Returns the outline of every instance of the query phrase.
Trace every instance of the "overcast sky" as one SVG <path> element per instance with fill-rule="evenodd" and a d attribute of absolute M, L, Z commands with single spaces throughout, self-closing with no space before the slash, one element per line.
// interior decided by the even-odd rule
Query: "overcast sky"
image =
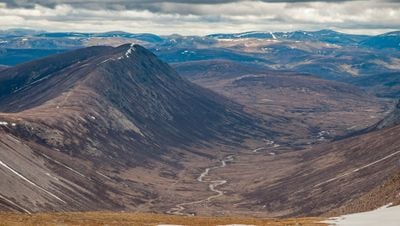
<path fill-rule="evenodd" d="M 145 32 L 160 34 L 170 34 L 175 33 L 188 35 L 192 34 L 197 35 L 225 32 L 230 33 L 248 31 L 282 31 L 305 30 L 332 29 L 349 33 L 376 34 L 394 30 L 400 30 L 400 0 L 346 0 L 305 1 L 295 0 L 170 0 L 165 1 L 157 0 L 22 0 L 0 0 L 0 29 L 15 28 L 29 28 L 52 31 L 78 31 L 91 32 L 120 30 L 134 33 Z"/>

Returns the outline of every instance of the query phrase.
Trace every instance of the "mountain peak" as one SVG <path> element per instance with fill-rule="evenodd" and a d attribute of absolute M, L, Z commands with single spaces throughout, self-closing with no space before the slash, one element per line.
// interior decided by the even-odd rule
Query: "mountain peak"
<path fill-rule="evenodd" d="M 140 161 L 131 156 L 150 155 L 147 150 L 161 151 L 159 146 L 183 145 L 197 140 L 220 139 L 228 134 L 232 134 L 225 141 L 238 140 L 251 135 L 269 133 L 267 129 L 257 125 L 261 119 L 254 119 L 238 105 L 210 91 L 195 85 L 183 79 L 168 65 L 142 46 L 131 43 L 115 47 L 93 47 L 54 56 L 1 71 L 0 87 L 13 87 L 3 91 L 0 100 L 0 111 L 10 114 L 17 113 L 20 120 L 19 124 L 25 124 L 29 128 L 45 131 L 48 127 L 57 128 L 59 134 L 66 134 L 78 141 L 83 135 L 97 142 L 93 144 L 86 140 L 65 146 L 63 142 L 54 144 L 47 133 L 33 133 L 34 138 L 54 148 L 74 151 L 81 150 L 81 146 L 92 148 L 83 155 L 92 155 L 95 148 L 97 156 L 106 156 L 110 154 L 128 157 L 134 161 Z M 43 116 L 53 119 L 50 121 L 44 120 Z M 24 129 L 23 134 L 32 134 Z M 70 130 L 70 125 L 74 125 L 74 130 Z M 132 152 L 133 145 L 137 152 Z"/>
<path fill-rule="evenodd" d="M 155 55 L 143 47 L 137 44 L 131 43 L 116 47 L 96 46 L 72 51 L 40 59 L 32 62 L 28 62 L 14 67 L 5 69 L 1 71 L 0 83 L 5 85 L 0 86 L 0 103 L 2 103 L 3 111 L 19 111 L 33 106 L 40 105 L 46 101 L 83 84 L 95 87 L 101 92 L 111 86 L 116 86 L 119 80 L 123 77 L 127 81 L 140 83 L 145 82 L 167 81 L 168 79 L 172 81 L 180 80 L 178 75 L 166 64 L 158 59 Z M 130 84 L 118 84 L 118 86 L 126 86 Z M 38 98 L 27 98 L 29 96 Z M 109 83 L 102 83 L 107 80 Z M 46 93 L 50 95 L 43 95 Z"/>

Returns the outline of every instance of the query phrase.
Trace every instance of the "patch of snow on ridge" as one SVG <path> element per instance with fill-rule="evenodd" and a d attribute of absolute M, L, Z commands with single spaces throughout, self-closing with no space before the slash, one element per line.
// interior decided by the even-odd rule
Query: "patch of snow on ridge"
<path fill-rule="evenodd" d="M 247 32 L 234 35 L 234 37 L 239 38 L 240 38 L 247 35 L 255 34 L 259 34 L 261 32 L 255 31 L 251 31 L 253 32 Z"/>
<path fill-rule="evenodd" d="M 392 226 L 399 226 L 400 218 L 400 206 L 390 207 L 389 208 L 389 204 L 379 208 L 371 211 L 365 212 L 346 215 L 341 216 L 330 219 L 322 222 L 330 225 L 341 226 L 375 226 L 379 225 Z"/>
<path fill-rule="evenodd" d="M 273 32 L 270 32 L 270 36 L 271 35 L 273 39 L 277 39 L 275 35 L 274 36 Z"/>
<path fill-rule="evenodd" d="M 226 225 L 217 225 L 220 226 L 255 226 L 255 225 L 241 224 L 230 224 Z"/>
<path fill-rule="evenodd" d="M 159 224 L 156 226 L 183 226 L 183 225 L 169 224 Z"/>
<path fill-rule="evenodd" d="M 126 52 L 125 54 L 126 58 L 129 58 L 131 54 L 135 51 L 135 46 L 134 48 L 135 43 L 131 43 L 130 47 Z"/>

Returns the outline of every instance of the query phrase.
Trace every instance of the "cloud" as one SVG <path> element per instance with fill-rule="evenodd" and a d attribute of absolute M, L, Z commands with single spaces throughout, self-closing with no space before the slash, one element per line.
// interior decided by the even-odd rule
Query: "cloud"
<path fill-rule="evenodd" d="M 400 28 L 400 3 L 396 1 L 380 1 L 364 0 L 332 1 L 266 0 L 262 1 L 254 0 L 221 0 L 217 1 L 203 0 L 170 0 L 166 1 L 156 0 L 88 0 L 84 1 L 74 0 L 5 0 L 0 6 L 0 12 L 2 16 L 0 23 L 0 28 L 20 27 L 56 31 L 98 31 L 121 30 L 132 32 L 150 32 L 160 34 L 180 33 L 185 34 L 204 34 L 220 32 L 237 32 L 253 30 L 262 30 L 275 31 L 331 29 L 353 33 L 378 33 Z"/>

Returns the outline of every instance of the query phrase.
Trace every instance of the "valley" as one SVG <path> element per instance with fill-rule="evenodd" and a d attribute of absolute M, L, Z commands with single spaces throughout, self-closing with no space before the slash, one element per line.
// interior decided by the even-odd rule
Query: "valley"
<path fill-rule="evenodd" d="M 81 34 L 61 33 L 30 33 L 9 37 L 3 34 L 2 38 L 9 40 L 0 47 L 8 50 L 2 52 L 0 64 L 11 65 L 0 69 L 0 209 L 0 219 L 29 224 L 49 219 L 70 224 L 92 221 L 98 224 L 123 225 L 118 218 L 129 224 L 150 225 L 165 223 L 191 225 L 209 225 L 235 223 L 262 225 L 325 225 L 321 221 L 333 216 L 372 210 L 390 204 L 399 205 L 400 142 L 398 138 L 400 127 L 397 81 L 399 52 L 397 47 L 376 45 L 376 39 L 387 39 L 386 35 L 376 36 L 351 35 L 325 30 L 311 32 L 291 32 L 223 34 L 193 36 L 116 33 Z M 40 53 L 25 54 L 26 49 L 32 49 L 34 45 Z"/>

